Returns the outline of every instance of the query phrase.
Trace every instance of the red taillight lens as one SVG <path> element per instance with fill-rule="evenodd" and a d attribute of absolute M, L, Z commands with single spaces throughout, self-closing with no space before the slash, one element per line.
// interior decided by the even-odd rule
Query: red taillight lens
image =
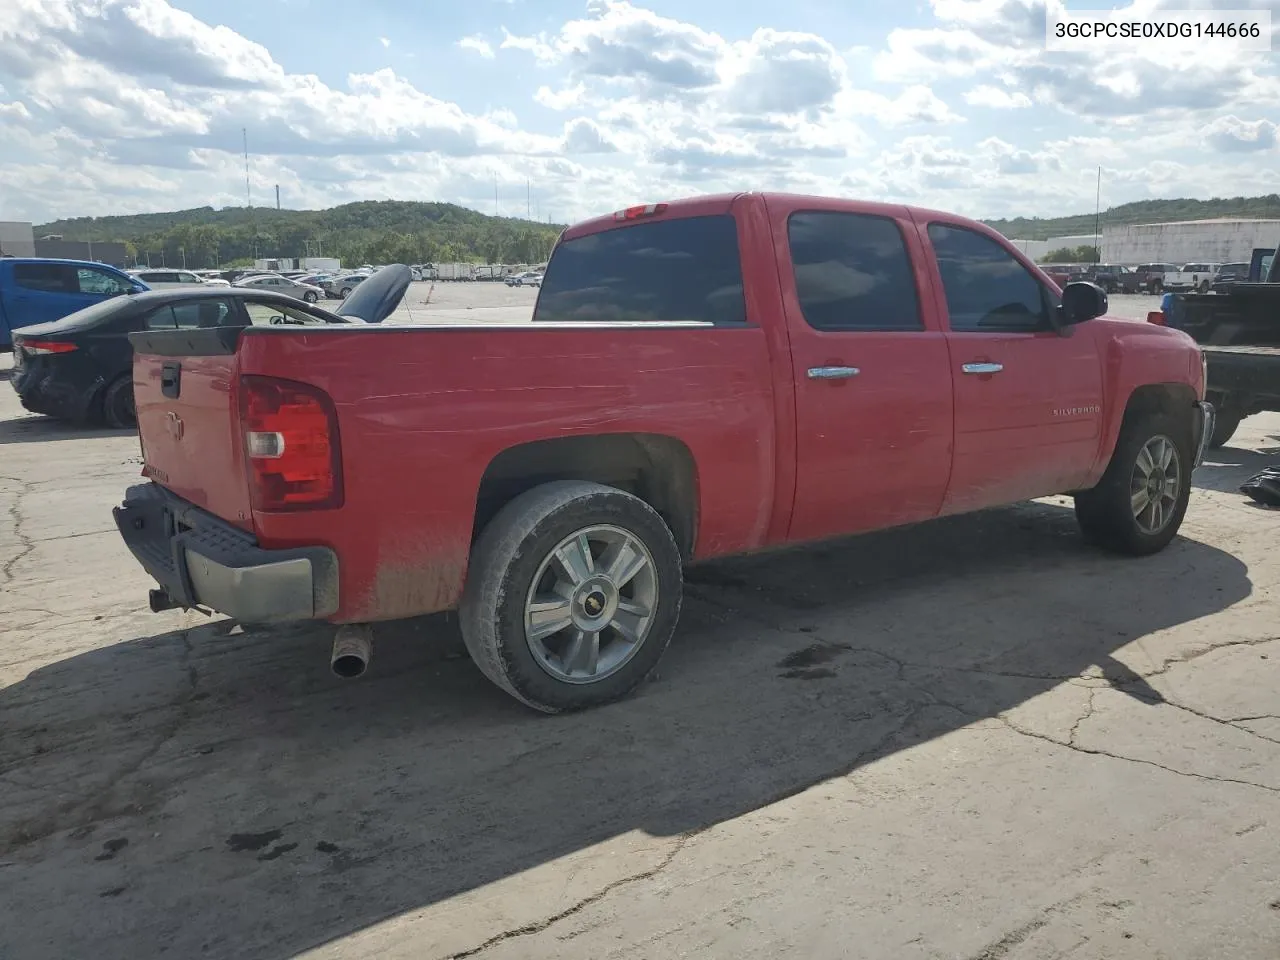
<path fill-rule="evenodd" d="M 239 400 L 243 446 L 250 474 L 251 501 L 255 510 L 274 511 L 338 508 L 343 502 L 341 459 L 336 411 L 329 396 L 314 386 L 273 378 L 248 375 L 240 378 Z"/>
<path fill-rule="evenodd" d="M 26 353 L 37 355 L 60 354 L 74 352 L 77 348 L 75 344 L 65 342 L 27 339 L 23 338 L 15 341 Z"/>
<path fill-rule="evenodd" d="M 1167 325 L 1165 314 L 1161 311 L 1150 311 L 1147 316 L 1147 322 L 1152 324 L 1161 325 Z"/>

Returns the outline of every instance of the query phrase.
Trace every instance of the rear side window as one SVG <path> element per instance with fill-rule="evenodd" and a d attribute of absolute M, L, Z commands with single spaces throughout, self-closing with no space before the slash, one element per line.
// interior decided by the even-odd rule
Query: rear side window
<path fill-rule="evenodd" d="M 26 289 L 45 292 L 68 293 L 79 292 L 74 273 L 68 266 L 61 264 L 31 263 L 19 263 L 14 265 L 14 278 L 17 285 Z"/>
<path fill-rule="evenodd" d="M 788 234 L 798 299 L 806 321 L 818 330 L 922 330 L 917 291 L 910 261 L 901 232 L 895 222 L 885 217 L 838 212 L 797 212 L 788 219 Z"/>
<path fill-rule="evenodd" d="M 154 329 L 159 322 L 160 327 L 202 328 L 238 325 L 242 322 L 235 315 L 234 309 L 230 301 L 221 299 L 201 299 L 175 303 L 156 312 L 156 320 L 148 323 Z"/>
<path fill-rule="evenodd" d="M 746 316 L 736 224 L 731 214 L 646 222 L 572 239 L 558 245 L 548 265 L 533 317 L 534 322 L 702 322 L 728 326 L 745 324 Z"/>

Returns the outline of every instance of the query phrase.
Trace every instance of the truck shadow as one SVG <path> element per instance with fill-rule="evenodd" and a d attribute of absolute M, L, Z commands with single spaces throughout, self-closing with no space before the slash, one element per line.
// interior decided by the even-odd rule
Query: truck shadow
<path fill-rule="evenodd" d="M 137 436 L 136 428 L 115 429 L 72 423 L 37 414 L 0 419 L 0 444 L 19 443 L 33 443 L 63 440 L 77 440 Z"/>
<path fill-rule="evenodd" d="M 1001 714 L 1088 670 L 1147 704 L 1159 699 L 1140 676 L 1161 666 L 1112 655 L 1133 640 L 1219 612 L 1251 595 L 1247 568 L 1240 560 L 1204 544 L 1180 539 L 1161 555 L 1131 562 L 1100 555 L 1081 545 L 1069 509 L 1039 502 L 770 556 L 740 558 L 690 568 L 685 620 L 657 677 L 626 702 L 578 715 L 540 718 L 492 687 L 464 656 L 449 617 L 380 626 L 370 674 L 346 685 L 327 674 L 328 632 L 313 629 L 243 630 L 226 621 L 100 648 L 41 668 L 0 693 L 0 773 L 8 777 L 0 807 L 0 844 L 10 909 L 30 922 L 0 931 L 0 954 L 134 958 L 163 941 L 175 956 L 283 958 L 460 895 L 493 925 L 420 924 L 415 956 L 448 956 L 477 946 L 491 935 L 570 907 L 576 894 L 551 892 L 532 919 L 511 904 L 544 888 L 525 876 L 522 891 L 479 889 L 633 832 L 672 838 L 708 828 L 908 747 Z M 602 867 L 612 879 L 639 873 L 652 863 L 620 853 Z"/>
<path fill-rule="evenodd" d="M 1224 492 L 1237 493 L 1240 485 L 1246 480 L 1268 467 L 1280 463 L 1280 452 L 1271 446 L 1260 451 L 1233 447 L 1229 445 L 1208 452 L 1204 462 L 1193 474 L 1193 486 Z"/>

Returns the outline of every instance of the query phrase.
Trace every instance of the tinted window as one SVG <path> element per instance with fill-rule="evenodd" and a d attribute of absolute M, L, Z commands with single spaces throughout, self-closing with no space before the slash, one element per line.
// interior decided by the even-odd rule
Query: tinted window
<path fill-rule="evenodd" d="M 78 288 L 81 293 L 107 295 L 111 296 L 129 293 L 134 289 L 132 285 L 122 278 L 112 273 L 94 268 L 78 268 L 76 271 L 78 283 Z"/>
<path fill-rule="evenodd" d="M 900 230 L 890 218 L 835 212 L 800 212 L 789 217 L 788 233 L 798 298 L 807 323 L 821 330 L 870 330 L 921 329 L 917 292 L 908 253 Z"/>
<path fill-rule="evenodd" d="M 548 266 L 532 320 L 540 322 L 622 321 L 627 322 L 675 321 L 741 325 L 746 320 L 736 226 L 733 216 L 721 215 L 646 222 L 572 239 L 557 245 Z"/>
<path fill-rule="evenodd" d="M 235 323 L 233 306 L 230 301 L 219 299 L 200 299 L 175 303 L 156 311 L 148 320 L 148 326 L 152 328 L 199 328 L 225 326 Z"/>
<path fill-rule="evenodd" d="M 970 230 L 936 223 L 929 226 L 928 231 L 942 279 L 952 331 L 1036 330 L 1048 326 L 1048 301 L 1040 283 L 1027 269 L 999 244 L 985 236 Z"/>
<path fill-rule="evenodd" d="M 15 282 L 23 288 L 47 292 L 67 293 L 78 292 L 74 274 L 70 268 L 62 264 L 40 263 L 19 263 L 14 265 Z"/>
<path fill-rule="evenodd" d="M 248 314 L 252 325 L 322 325 L 328 322 L 323 317 L 317 316 L 295 307 L 272 303 L 245 301 L 244 306 Z"/>

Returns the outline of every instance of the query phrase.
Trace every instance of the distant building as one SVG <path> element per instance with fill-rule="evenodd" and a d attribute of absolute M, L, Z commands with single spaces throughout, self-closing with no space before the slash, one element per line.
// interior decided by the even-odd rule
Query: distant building
<path fill-rule="evenodd" d="M 36 255 L 34 242 L 33 225 L 28 222 L 0 221 L 0 256 L 27 257 L 32 257 Z"/>
<path fill-rule="evenodd" d="M 1276 247 L 1280 242 L 1280 219 L 1243 219 L 1219 218 L 1213 219 L 1106 227 L 1103 232 L 1103 260 L 1107 262 L 1136 264 L 1166 262 L 1176 264 L 1191 262 L 1209 262 L 1214 263 L 1249 262 L 1253 248 Z"/>
<path fill-rule="evenodd" d="M 1008 241 L 1025 255 L 1033 260 L 1038 260 L 1050 251 L 1050 247 L 1047 240 L 1031 240 L 1011 239 Z"/>
<path fill-rule="evenodd" d="M 34 241 L 34 254 L 26 254 L 40 257 L 96 261 L 118 267 L 126 267 L 127 257 L 125 244 L 117 242 L 94 242 L 42 239 Z"/>

